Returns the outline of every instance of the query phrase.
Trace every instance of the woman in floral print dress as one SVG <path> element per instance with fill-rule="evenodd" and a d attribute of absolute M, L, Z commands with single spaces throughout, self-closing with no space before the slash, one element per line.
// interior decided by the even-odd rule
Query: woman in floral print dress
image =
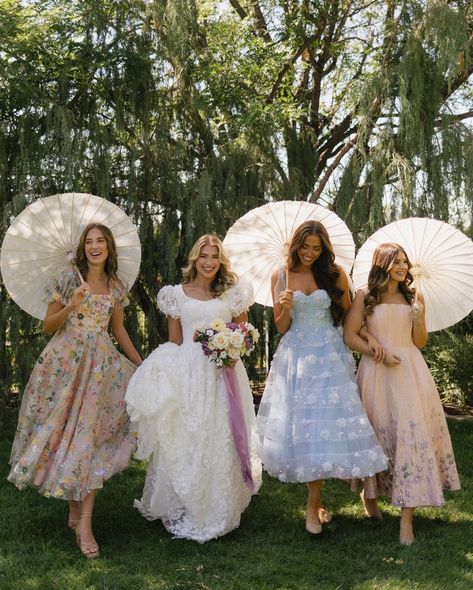
<path fill-rule="evenodd" d="M 357 293 L 344 326 L 344 341 L 353 349 L 363 354 L 357 374 L 357 379 L 366 413 L 389 460 L 387 471 L 365 480 L 362 495 L 366 513 L 370 516 L 381 517 L 376 498 L 381 494 L 390 497 L 393 505 L 401 508 L 400 533 L 400 544 L 409 545 L 414 541 L 413 516 L 416 506 L 439 506 L 444 503 L 443 489 L 456 490 L 460 487 L 448 428 L 436 386 L 420 351 L 427 341 L 423 296 L 415 297 L 415 291 L 408 286 L 413 281 L 409 269 L 411 265 L 405 252 L 398 244 L 386 243 L 378 246 L 374 252 L 373 263 L 368 280 L 368 288 Z M 363 324 L 384 350 L 384 358 L 377 362 L 367 354 L 369 346 L 358 334 Z"/>
<path fill-rule="evenodd" d="M 126 467 L 135 446 L 135 437 L 131 431 L 124 402 L 125 390 L 136 365 L 141 365 L 141 358 L 132 344 L 123 324 L 123 308 L 126 304 L 126 290 L 118 278 L 116 246 L 110 229 L 100 224 L 91 224 L 83 231 L 77 250 L 77 267 L 86 281 L 82 285 L 77 271 L 73 269 L 51 279 L 45 297 L 48 307 L 44 323 L 45 332 L 54 334 L 37 361 L 23 395 L 17 430 L 10 458 L 11 469 L 8 479 L 20 489 L 33 484 L 43 495 L 69 501 L 69 527 L 75 530 L 78 545 L 86 558 L 97 557 L 99 550 L 92 531 L 92 514 L 96 491 L 103 487 L 103 482 Z M 109 325 L 114 336 L 128 358 L 120 354 L 114 346 L 108 332 Z"/>
<path fill-rule="evenodd" d="M 321 535 L 324 523 L 331 521 L 331 516 L 322 505 L 321 492 L 324 479 L 330 478 L 347 479 L 372 475 L 386 468 L 387 461 L 364 412 L 356 385 L 353 356 L 345 345 L 338 327 L 350 305 L 348 280 L 342 269 L 335 262 L 335 256 L 328 232 L 319 221 L 309 220 L 297 227 L 290 241 L 287 267 L 274 272 L 271 280 L 275 325 L 282 336 L 272 362 L 257 418 L 258 433 L 260 438 L 259 453 L 266 471 L 283 482 L 306 483 L 308 492 L 305 528 L 312 535 Z"/>

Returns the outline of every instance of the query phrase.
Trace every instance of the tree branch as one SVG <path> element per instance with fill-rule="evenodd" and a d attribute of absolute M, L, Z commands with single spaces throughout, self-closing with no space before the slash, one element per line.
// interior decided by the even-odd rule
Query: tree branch
<path fill-rule="evenodd" d="M 319 35 L 314 35 L 305 40 L 303 45 L 293 52 L 290 57 L 283 66 L 278 74 L 271 90 L 266 100 L 266 104 L 272 103 L 278 91 L 280 85 L 285 75 L 297 60 L 301 56 L 305 49 L 307 49 L 311 43 L 318 39 Z"/>
<path fill-rule="evenodd" d="M 253 8 L 253 13 L 256 26 L 259 33 L 262 38 L 269 43 L 273 41 L 269 33 L 265 19 L 260 7 L 256 0 L 250 0 Z"/>
<path fill-rule="evenodd" d="M 242 20 L 248 17 L 247 13 L 240 4 L 237 0 L 229 0 L 230 3 Z"/>
<path fill-rule="evenodd" d="M 316 189 L 314 190 L 309 198 L 309 202 L 316 203 L 318 200 L 330 177 L 340 163 L 342 159 L 349 150 L 356 146 L 356 137 L 347 142 L 340 150 L 331 164 L 327 166 L 326 170 Z"/>

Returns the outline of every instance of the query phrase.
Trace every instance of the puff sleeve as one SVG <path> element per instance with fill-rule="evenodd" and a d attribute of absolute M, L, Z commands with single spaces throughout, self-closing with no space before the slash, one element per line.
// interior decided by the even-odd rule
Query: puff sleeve
<path fill-rule="evenodd" d="M 240 280 L 235 286 L 228 290 L 228 297 L 230 298 L 230 302 L 232 317 L 235 317 L 247 311 L 254 302 L 254 297 L 252 285 L 248 282 L 244 280 Z"/>
<path fill-rule="evenodd" d="M 59 302 L 65 306 L 69 301 L 72 296 L 73 292 L 80 284 L 80 280 L 75 270 L 71 268 L 63 272 L 52 276 L 49 280 L 44 288 L 43 298 L 42 302 L 48 305 L 53 302 Z"/>
<path fill-rule="evenodd" d="M 180 319 L 181 315 L 179 291 L 180 287 L 177 285 L 174 286 L 168 285 L 161 288 L 158 293 L 157 300 L 158 307 L 162 313 L 175 319 Z"/>
<path fill-rule="evenodd" d="M 129 305 L 130 301 L 129 301 L 127 289 L 123 283 L 120 281 L 115 283 L 112 289 L 112 293 L 114 298 L 114 302 L 119 304 L 122 309 Z"/>

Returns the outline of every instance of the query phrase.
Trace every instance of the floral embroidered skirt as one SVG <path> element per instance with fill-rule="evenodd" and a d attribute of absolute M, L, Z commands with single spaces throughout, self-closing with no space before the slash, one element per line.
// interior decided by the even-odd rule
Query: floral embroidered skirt
<path fill-rule="evenodd" d="M 357 378 L 366 412 L 389 461 L 388 470 L 364 481 L 365 496 L 374 498 L 381 494 L 390 497 L 393 505 L 401 507 L 439 506 L 444 503 L 443 490 L 458 490 L 460 485 L 446 419 L 434 381 L 419 350 L 413 344 L 409 347 L 391 348 L 402 360 L 400 365 L 392 369 L 363 356 L 358 372 Z"/>
<path fill-rule="evenodd" d="M 346 347 L 338 330 L 332 326 L 315 327 L 308 324 L 300 329 L 291 328 L 282 338 L 272 362 L 271 368 L 257 417 L 257 425 L 260 442 L 259 453 L 267 472 L 284 482 L 305 482 L 328 478 L 350 479 L 354 477 L 370 476 L 385 469 L 387 461 L 363 409 L 355 381 L 353 357 Z"/>
<path fill-rule="evenodd" d="M 106 330 L 92 330 L 85 334 L 78 330 L 69 329 L 57 332 L 43 351 L 34 368 L 24 393 L 10 461 L 12 467 L 8 479 L 20 489 L 32 484 L 45 496 L 81 501 L 91 491 L 101 488 L 105 480 L 126 467 L 135 448 L 136 437 L 131 430 L 124 401 L 125 389 L 136 367 L 116 350 Z"/>

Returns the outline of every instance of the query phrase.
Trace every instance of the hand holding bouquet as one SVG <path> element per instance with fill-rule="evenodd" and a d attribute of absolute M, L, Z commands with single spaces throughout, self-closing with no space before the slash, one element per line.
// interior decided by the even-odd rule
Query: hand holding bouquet
<path fill-rule="evenodd" d="M 209 327 L 196 331 L 194 335 L 194 341 L 201 343 L 204 354 L 217 364 L 218 367 L 228 367 L 233 365 L 235 361 L 244 356 L 248 356 L 254 349 L 259 339 L 259 332 L 251 323 L 247 322 L 238 323 L 230 322 L 226 323 L 221 319 L 217 318 L 212 321 Z"/>

